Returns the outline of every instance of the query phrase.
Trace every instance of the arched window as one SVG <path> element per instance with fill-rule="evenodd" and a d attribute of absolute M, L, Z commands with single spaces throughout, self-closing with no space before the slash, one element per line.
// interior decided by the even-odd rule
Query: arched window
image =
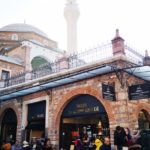
<path fill-rule="evenodd" d="M 49 62 L 45 59 L 39 56 L 35 57 L 34 57 L 31 62 L 32 68 L 34 70 L 38 69 L 40 67 L 44 64 L 48 63 Z"/>
<path fill-rule="evenodd" d="M 12 34 L 11 39 L 12 40 L 18 40 L 18 35 L 16 34 Z"/>
<path fill-rule="evenodd" d="M 42 77 L 46 75 L 49 75 L 52 71 L 51 65 L 50 62 L 49 64 L 47 60 L 39 56 L 34 58 L 33 59 L 31 62 L 33 72 L 32 77 L 34 79 L 38 77 Z"/>

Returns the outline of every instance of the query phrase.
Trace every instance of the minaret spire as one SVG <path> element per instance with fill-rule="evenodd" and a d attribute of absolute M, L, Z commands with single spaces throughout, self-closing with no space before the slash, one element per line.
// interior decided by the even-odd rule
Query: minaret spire
<path fill-rule="evenodd" d="M 77 51 L 77 22 L 80 14 L 78 6 L 76 0 L 67 0 L 66 7 L 64 9 L 64 16 L 66 20 L 67 26 L 67 49 L 68 53 L 76 53 Z"/>

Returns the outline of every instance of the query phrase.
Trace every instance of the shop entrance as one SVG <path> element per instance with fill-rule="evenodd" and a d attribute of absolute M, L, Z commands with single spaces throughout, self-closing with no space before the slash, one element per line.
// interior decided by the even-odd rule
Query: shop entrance
<path fill-rule="evenodd" d="M 15 112 L 10 108 L 8 109 L 6 109 L 4 113 L 3 120 L 2 118 L 1 133 L 1 139 L 0 137 L 1 141 L 0 140 L 1 144 L 3 141 L 10 142 L 14 142 L 16 140 L 16 136 L 17 122 L 17 117 Z"/>
<path fill-rule="evenodd" d="M 74 144 L 74 143 L 76 139 L 80 139 L 83 144 L 87 147 L 89 146 L 90 142 L 91 141 L 95 139 L 97 137 L 102 138 L 105 136 L 109 136 L 110 132 L 109 131 L 109 123 L 108 116 L 105 109 L 101 103 L 94 97 L 86 94 L 82 94 L 77 96 L 72 99 L 70 103 L 66 106 L 63 112 L 61 117 L 60 130 L 60 144 L 59 142 L 60 148 L 64 149 L 69 150 L 71 145 Z"/>
<path fill-rule="evenodd" d="M 28 123 L 26 127 L 26 140 L 29 141 L 30 141 L 35 138 L 40 138 L 45 137 L 45 113 L 46 105 L 46 101 L 42 101 L 34 103 L 28 105 L 28 115 L 27 117 Z"/>

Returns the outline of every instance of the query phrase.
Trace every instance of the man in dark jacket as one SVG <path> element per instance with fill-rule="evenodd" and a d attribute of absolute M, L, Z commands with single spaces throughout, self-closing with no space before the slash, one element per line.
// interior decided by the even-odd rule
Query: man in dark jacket
<path fill-rule="evenodd" d="M 114 145 L 116 145 L 118 150 L 122 150 L 123 146 L 127 146 L 126 133 L 125 134 L 124 128 L 123 128 L 119 126 L 117 126 L 115 131 L 114 134 Z"/>
<path fill-rule="evenodd" d="M 100 148 L 100 150 L 111 150 L 110 141 L 111 140 L 107 137 L 104 138 L 104 143 Z"/>

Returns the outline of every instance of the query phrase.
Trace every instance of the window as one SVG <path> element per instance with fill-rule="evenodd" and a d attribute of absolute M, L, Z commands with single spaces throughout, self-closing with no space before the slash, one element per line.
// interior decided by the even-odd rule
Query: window
<path fill-rule="evenodd" d="M 8 79 L 10 76 L 10 72 L 8 71 L 2 70 L 1 79 L 4 80 Z"/>
<path fill-rule="evenodd" d="M 12 34 L 12 35 L 11 39 L 14 40 L 18 40 L 18 35 L 16 34 Z"/>

